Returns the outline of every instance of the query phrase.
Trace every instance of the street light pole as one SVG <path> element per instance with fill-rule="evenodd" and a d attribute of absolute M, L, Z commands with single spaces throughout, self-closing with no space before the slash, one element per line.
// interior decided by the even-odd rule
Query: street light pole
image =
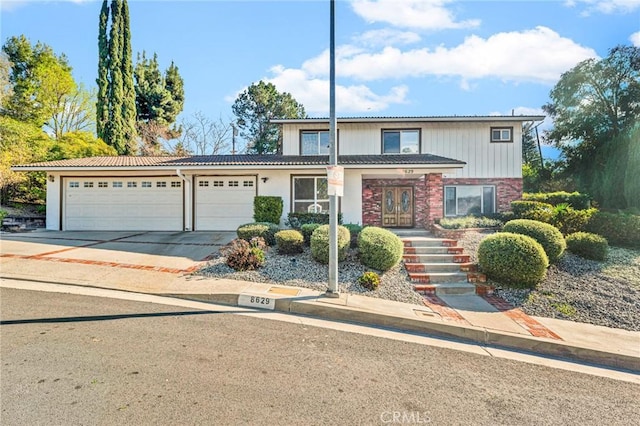
<path fill-rule="evenodd" d="M 329 157 L 329 166 L 337 166 L 337 146 L 336 139 L 337 133 L 335 103 L 335 0 L 330 0 L 330 89 L 329 104 L 330 102 Z M 329 195 L 329 260 L 328 287 L 326 293 L 327 297 L 339 297 L 338 280 L 338 232 L 337 213 L 338 197 L 334 191 L 333 195 Z"/>

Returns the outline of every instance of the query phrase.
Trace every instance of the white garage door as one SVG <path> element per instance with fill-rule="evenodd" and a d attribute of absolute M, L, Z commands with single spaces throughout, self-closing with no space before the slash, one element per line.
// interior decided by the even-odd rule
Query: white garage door
<path fill-rule="evenodd" d="M 140 230 L 179 231 L 183 229 L 183 182 L 177 177 L 124 177 L 120 178 L 65 178 L 64 217 L 63 230 Z"/>
<path fill-rule="evenodd" d="M 195 187 L 196 196 L 195 201 L 196 230 L 236 230 L 238 226 L 246 223 L 253 222 L 253 201 L 256 194 L 256 176 L 202 176 L 196 178 Z"/>

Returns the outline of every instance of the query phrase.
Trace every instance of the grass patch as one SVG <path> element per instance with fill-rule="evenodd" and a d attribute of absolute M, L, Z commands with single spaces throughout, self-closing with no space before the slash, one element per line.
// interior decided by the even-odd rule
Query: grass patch
<path fill-rule="evenodd" d="M 577 314 L 577 310 L 574 307 L 567 303 L 551 303 L 551 306 L 558 312 L 569 318 L 573 317 Z"/>
<path fill-rule="evenodd" d="M 640 250 L 627 248 L 614 247 L 610 247 L 609 253 L 607 259 L 603 262 L 603 266 L 601 272 L 606 276 L 626 281 L 631 284 L 634 288 L 640 289 Z"/>

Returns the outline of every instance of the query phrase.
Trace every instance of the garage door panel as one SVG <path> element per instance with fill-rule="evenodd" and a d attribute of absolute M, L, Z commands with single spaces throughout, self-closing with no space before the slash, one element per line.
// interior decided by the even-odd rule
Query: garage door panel
<path fill-rule="evenodd" d="M 64 223 L 63 230 L 183 230 L 183 202 L 182 187 L 171 187 L 171 178 L 69 178 L 65 178 Z M 157 182 L 165 182 L 160 188 Z M 84 182 L 93 182 L 88 185 Z"/>
<path fill-rule="evenodd" d="M 195 202 L 196 230 L 235 230 L 239 226 L 246 223 L 253 222 L 253 201 L 256 194 L 256 176 L 235 176 L 223 177 L 217 176 L 215 177 L 198 177 L 195 184 L 196 192 Z"/>

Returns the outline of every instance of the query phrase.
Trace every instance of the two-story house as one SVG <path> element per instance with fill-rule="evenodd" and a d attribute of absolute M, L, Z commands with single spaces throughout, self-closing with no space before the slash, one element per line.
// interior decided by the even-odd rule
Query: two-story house
<path fill-rule="evenodd" d="M 328 211 L 327 176 L 329 133 L 329 119 L 274 119 L 282 128 L 282 155 L 226 155 L 175 157 L 97 157 L 65 160 L 14 166 L 15 171 L 45 171 L 47 175 L 47 230 L 234 230 L 241 224 L 253 221 L 253 198 L 257 195 L 280 196 L 284 203 L 283 224 L 288 212 Z M 346 118 L 338 119 L 338 164 L 344 167 L 344 196 L 339 199 L 344 223 L 368 224 L 386 227 L 427 227 L 438 218 L 509 210 L 510 202 L 522 196 L 522 123 L 542 121 L 545 116 L 450 116 L 446 117 L 410 117 Z"/>

